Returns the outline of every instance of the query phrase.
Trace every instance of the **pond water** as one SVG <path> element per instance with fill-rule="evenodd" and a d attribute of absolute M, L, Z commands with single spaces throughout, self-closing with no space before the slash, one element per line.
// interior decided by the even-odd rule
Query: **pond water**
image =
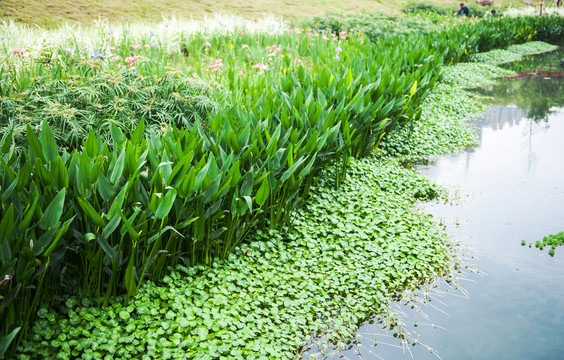
<path fill-rule="evenodd" d="M 397 306 L 403 312 L 408 331 L 434 350 L 418 345 L 405 347 L 377 324 L 363 323 L 358 333 L 360 344 L 349 350 L 337 353 L 331 358 L 370 359 L 468 359 L 555 360 L 564 359 L 564 248 L 557 248 L 555 256 L 550 258 L 547 247 L 542 252 L 533 245 L 547 235 L 564 231 L 564 79 L 556 76 L 564 70 L 554 59 L 564 59 L 563 51 L 515 65 L 524 74 L 516 79 L 506 79 L 496 84 L 476 91 L 482 95 L 492 96 L 489 111 L 473 122 L 479 134 L 480 145 L 465 152 L 442 157 L 428 165 L 419 167 L 420 172 L 438 183 L 457 190 L 458 196 L 454 204 L 430 204 L 425 208 L 444 224 L 454 240 L 459 241 L 474 257 L 470 260 L 480 271 L 463 273 L 460 281 L 463 291 L 439 292 L 430 303 L 421 305 L 428 318 L 406 306 Z M 548 62 L 553 66 L 537 67 Z M 523 239 L 528 246 L 520 246 Z"/>

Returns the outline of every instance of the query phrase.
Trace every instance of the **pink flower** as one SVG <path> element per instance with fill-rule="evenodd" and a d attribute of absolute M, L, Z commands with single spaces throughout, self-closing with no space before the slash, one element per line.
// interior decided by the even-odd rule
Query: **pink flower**
<path fill-rule="evenodd" d="M 238 76 L 245 76 L 245 73 L 243 71 L 239 71 Z"/>
<path fill-rule="evenodd" d="M 146 49 L 148 49 L 150 46 L 151 45 L 145 44 L 144 47 Z"/>
<path fill-rule="evenodd" d="M 124 60 L 130 67 L 135 65 L 136 63 L 136 62 L 135 58 L 130 56 L 130 57 L 125 58 L 125 60 Z"/>
<path fill-rule="evenodd" d="M 243 49 L 248 48 L 250 47 L 246 44 L 243 44 L 241 47 Z"/>
<path fill-rule="evenodd" d="M 139 43 L 137 43 L 133 45 L 132 46 L 133 49 L 137 49 L 141 48 L 141 44 Z"/>
<path fill-rule="evenodd" d="M 213 72 L 221 72 L 220 68 L 223 67 L 222 59 L 216 59 L 213 64 L 209 65 L 207 65 L 208 70 L 212 71 Z"/>
<path fill-rule="evenodd" d="M 28 55 L 24 54 L 24 53 L 22 49 L 15 49 L 13 52 L 14 55 L 18 55 L 20 58 L 25 59 L 29 57 Z"/>
<path fill-rule="evenodd" d="M 302 30 L 298 28 L 296 28 L 295 31 L 295 33 L 299 35 L 302 34 Z"/>
<path fill-rule="evenodd" d="M 269 66 L 261 63 L 258 63 L 254 65 L 253 64 L 252 68 L 256 68 L 259 69 L 259 75 L 264 73 L 264 71 L 269 70 Z"/>
<path fill-rule="evenodd" d="M 207 47 L 211 47 L 211 45 L 208 40 L 205 40 L 204 45 Z"/>
<path fill-rule="evenodd" d="M 118 55 L 114 56 L 109 59 L 114 62 L 117 61 L 118 61 L 122 58 Z"/>
<path fill-rule="evenodd" d="M 280 46 L 275 44 L 276 45 L 267 46 L 266 49 L 270 50 L 271 53 L 267 56 L 271 57 L 275 56 L 281 51 L 281 47 Z"/>

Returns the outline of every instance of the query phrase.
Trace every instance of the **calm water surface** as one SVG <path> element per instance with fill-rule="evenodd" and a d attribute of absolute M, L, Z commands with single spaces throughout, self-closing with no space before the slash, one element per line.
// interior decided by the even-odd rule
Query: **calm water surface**
<path fill-rule="evenodd" d="M 474 257 L 471 262 L 480 268 L 478 273 L 466 273 L 460 283 L 466 292 L 456 292 L 431 301 L 430 306 L 422 307 L 429 319 L 404 306 L 409 331 L 420 335 L 420 341 L 434 348 L 435 354 L 421 346 L 398 347 L 400 341 L 385 334 L 378 324 L 364 324 L 359 331 L 360 345 L 334 356 L 355 359 L 427 359 L 462 360 L 467 359 L 564 360 L 564 247 L 556 249 L 555 257 L 549 257 L 547 248 L 541 250 L 521 246 L 521 239 L 533 244 L 547 235 L 564 230 L 564 79 L 529 78 L 521 80 L 509 80 L 480 91 L 485 94 L 497 96 L 488 112 L 474 122 L 480 137 L 480 145 L 465 152 L 441 158 L 420 170 L 424 175 L 452 189 L 458 189 L 459 199 L 455 204 L 430 204 L 427 209 L 445 224 L 455 240 L 459 240 Z"/>

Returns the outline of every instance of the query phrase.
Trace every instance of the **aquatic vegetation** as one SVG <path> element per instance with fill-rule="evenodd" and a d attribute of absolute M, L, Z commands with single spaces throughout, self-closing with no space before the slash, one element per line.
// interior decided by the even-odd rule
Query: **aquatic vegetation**
<path fill-rule="evenodd" d="M 564 245 L 564 232 L 562 232 L 555 234 L 551 234 L 543 238 L 543 242 L 544 246 L 550 246 L 551 248 L 549 251 L 549 255 L 554 256 L 555 251 L 556 247 Z"/>
<path fill-rule="evenodd" d="M 470 94 L 464 90 L 452 85 L 444 84 L 438 84 L 431 92 L 425 102 L 422 113 L 421 120 L 410 127 L 403 127 L 392 133 L 383 140 L 378 149 L 378 154 L 384 156 L 394 156 L 410 162 L 421 162 L 433 155 L 446 154 L 466 148 L 477 143 L 474 131 L 464 120 L 486 109 L 480 102 L 472 100 Z"/>
<path fill-rule="evenodd" d="M 488 63 L 496 65 L 517 61 L 521 60 L 521 56 L 518 53 L 507 50 L 500 49 L 496 50 L 492 50 L 487 52 L 474 54 L 470 58 L 471 61 L 476 62 Z"/>
<path fill-rule="evenodd" d="M 477 53 L 470 55 L 470 61 L 477 62 L 487 63 L 496 65 L 519 61 L 522 59 L 523 55 L 530 55 L 544 53 L 556 50 L 558 46 L 539 41 L 532 41 L 527 43 L 511 45 L 504 49 L 497 49 L 486 52 Z"/>
<path fill-rule="evenodd" d="M 511 76 L 516 74 L 513 71 L 504 69 L 491 64 L 479 63 L 461 63 L 443 67 L 442 73 L 442 81 L 446 83 L 466 87 L 477 87 L 494 81 L 492 79 L 503 76 Z"/>
<path fill-rule="evenodd" d="M 521 44 L 517 44 L 511 45 L 506 48 L 507 51 L 522 55 L 528 55 L 544 53 L 556 50 L 558 47 L 557 45 L 553 45 L 545 42 L 539 41 L 532 41 Z"/>
<path fill-rule="evenodd" d="M 542 241 L 538 240 L 535 243 L 535 247 L 542 251 L 546 247 L 550 247 L 549 252 L 549 256 L 554 256 L 556 247 L 564 245 L 564 231 L 556 234 L 551 234 L 544 237 Z M 523 247 L 525 245 L 525 241 L 523 239 L 522 243 Z M 532 243 L 529 243 L 529 248 L 532 248 Z"/>
<path fill-rule="evenodd" d="M 214 34 L 194 34 L 160 38 L 148 27 L 143 34 L 132 34 L 127 26 L 119 31 L 98 26 L 79 38 L 51 32 L 35 43 L 32 35 L 9 39 L 1 50 L 0 95 L 12 118 L 4 120 L 0 150 L 2 273 L 0 319 L 2 342 L 18 333 L 14 345 L 24 339 L 35 316 L 51 319 L 61 296 L 76 295 L 70 306 L 76 314 L 76 304 L 131 306 L 140 290 L 158 283 L 179 263 L 189 267 L 163 290 L 184 277 L 198 307 L 228 280 L 219 276 L 209 287 L 201 277 L 217 265 L 246 259 L 240 250 L 267 247 L 272 238 L 279 238 L 282 251 L 317 237 L 316 249 L 366 227 L 374 232 L 357 237 L 385 247 L 383 274 L 390 271 L 390 279 L 364 272 L 344 285 L 366 281 L 375 292 L 335 292 L 320 298 L 329 300 L 328 314 L 353 326 L 362 310 L 354 304 L 378 305 L 365 311 L 383 310 L 381 298 L 443 272 L 447 257 L 445 245 L 417 214 L 399 205 L 436 196 L 439 190 L 418 180 L 406 183 L 380 173 L 372 182 L 361 179 L 373 188 L 355 192 L 338 208 L 333 198 L 327 225 L 302 224 L 297 229 L 286 227 L 309 217 L 299 209 L 310 198 L 324 203 L 324 189 L 345 188 L 362 162 L 393 130 L 413 128 L 423 115 L 422 106 L 439 79 L 440 63 L 462 61 L 478 49 L 495 47 L 500 40 L 490 36 L 502 25 L 515 43 L 531 38 L 536 20 L 450 24 L 444 31 L 426 34 L 369 39 L 362 33 L 331 33 L 310 29 L 280 29 L 246 34 L 237 27 Z M 84 346 L 65 341 L 75 327 L 48 331 L 60 339 L 30 344 L 34 352 L 81 352 Z M 299 314 L 289 347 L 318 327 L 325 307 L 312 303 L 311 315 Z M 341 266 L 349 272 L 370 255 L 380 262 L 380 252 L 355 242 L 356 234 L 343 247 L 356 261 Z M 187 347 L 210 347 L 210 315 L 191 327 Z M 112 315 L 107 307 L 109 332 L 103 334 L 114 341 L 114 333 L 136 330 L 120 322 L 135 318 L 132 311 Z M 265 322 L 279 321 L 275 314 L 265 310 L 278 294 L 247 303 L 250 318 L 265 315 Z M 263 260 L 266 266 L 290 264 L 269 263 L 279 254 L 262 252 L 240 265 L 250 271 Z M 94 124 L 77 124 L 85 129 L 69 140 L 64 137 L 79 112 Z M 319 287 L 309 269 L 316 258 L 311 255 L 306 275 L 287 286 L 303 285 L 314 290 Z M 444 142 L 453 148 L 469 141 L 466 130 Z M 364 197 L 387 209 L 363 215 Z M 155 100 L 164 106 L 154 110 L 163 120 L 153 119 L 150 93 L 163 90 Z M 327 259 L 330 275 L 343 257 L 338 251 Z M 393 199 L 391 205 L 374 200 L 385 197 L 374 188 L 406 199 Z M 436 111 L 457 113 L 457 99 Z M 171 324 L 151 328 L 151 334 L 163 335 Z M 152 313 L 154 323 L 163 324 L 161 308 Z M 353 230 L 341 221 L 341 215 L 361 226 Z M 281 333 L 259 326 L 259 330 L 275 337 Z M 112 357 L 117 346 L 113 343 L 103 350 Z M 426 254 L 416 241 L 422 241 L 432 248 Z M 353 315 L 339 311 L 350 303 Z M 118 294 L 128 294 L 128 299 L 110 300 Z M 488 76 L 498 70 L 492 68 L 477 75 Z M 107 126 L 95 126 L 101 118 L 107 118 Z M 265 347 L 248 342 L 250 351 Z M 157 297 L 144 299 L 158 307 Z M 323 228 L 338 234 L 330 239 Z M 40 304 L 53 308 L 36 312 Z M 303 298 L 314 299 L 316 294 L 305 293 Z M 130 82 L 115 79 L 132 75 Z M 302 260 L 299 250 L 290 257 Z M 456 128 L 453 121 L 444 130 Z M 198 80 L 194 88 L 189 76 Z M 358 245 L 358 253 L 347 244 Z M 183 314 L 173 318 L 182 323 Z M 95 117 L 99 105 L 103 114 Z M 343 327 L 344 337 L 351 327 Z M 151 337 L 140 330 L 138 336 Z M 182 102 L 171 110 L 171 103 Z M 70 311 L 65 315 L 78 320 Z M 150 319 L 138 314 L 142 322 Z"/>
<path fill-rule="evenodd" d="M 115 356 L 125 358 L 149 357 L 232 358 L 254 358 L 259 351 L 272 360 L 294 358 L 297 349 L 313 334 L 331 329 L 333 336 L 350 337 L 358 322 L 369 313 L 385 314 L 390 301 L 397 291 L 418 286 L 436 276 L 448 275 L 452 269 L 446 235 L 433 225 L 428 216 L 413 208 L 412 203 L 418 199 L 434 198 L 437 188 L 412 170 L 403 169 L 393 160 L 368 159 L 352 160 L 347 181 L 337 190 L 329 177 L 322 179 L 319 186 L 312 188 L 310 200 L 292 216 L 291 225 L 279 231 L 258 232 L 256 240 L 238 247 L 226 260 L 215 259 L 211 266 L 178 267 L 159 284 L 148 282 L 140 288 L 137 296 L 129 299 L 115 298 L 109 307 L 100 310 L 87 301 L 69 298 L 59 305 L 56 313 L 42 309 L 29 340 L 21 347 L 20 360 L 38 356 Z"/>

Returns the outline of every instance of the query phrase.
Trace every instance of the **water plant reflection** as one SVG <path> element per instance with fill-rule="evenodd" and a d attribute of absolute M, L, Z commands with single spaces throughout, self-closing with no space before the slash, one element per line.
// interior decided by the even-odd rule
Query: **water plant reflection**
<path fill-rule="evenodd" d="M 477 92 L 489 98 L 486 102 L 492 105 L 506 105 L 513 104 L 523 111 L 526 117 L 536 121 L 545 120 L 550 113 L 552 107 L 560 107 L 564 106 L 564 72 L 558 65 L 554 64 L 547 67 L 539 66 L 534 70 L 524 71 L 512 77 L 508 77 L 503 81 L 485 88 L 477 89 Z"/>

